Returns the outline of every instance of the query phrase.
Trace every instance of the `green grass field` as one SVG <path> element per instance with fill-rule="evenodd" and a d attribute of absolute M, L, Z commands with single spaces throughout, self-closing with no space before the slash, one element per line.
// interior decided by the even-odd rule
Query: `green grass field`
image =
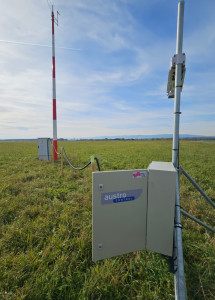
<path fill-rule="evenodd" d="M 91 257 L 91 218 L 92 176 L 90 167 L 82 171 L 74 171 L 64 160 L 64 170 L 62 176 L 60 170 L 60 159 L 57 163 L 38 161 L 37 142 L 0 142 L 0 277 L 0 299 L 120 299 L 174 299 L 174 276 L 168 272 L 167 262 L 158 254 L 145 250 L 93 263 Z M 84 141 L 59 143 L 59 147 L 64 146 L 72 163 L 77 166 L 81 166 L 90 160 L 91 154 L 96 156 L 100 159 L 101 170 L 112 170 L 146 168 L 152 160 L 161 161 L 171 161 L 171 141 Z M 188 299 L 215 299 L 215 235 L 187 218 L 182 216 L 186 284 Z M 180 163 L 185 169 L 199 184 L 211 199 L 215 200 L 215 144 L 198 142 L 180 141 Z M 182 174 L 180 180 L 181 207 L 211 226 L 215 227 L 214 211 L 187 180 Z"/>

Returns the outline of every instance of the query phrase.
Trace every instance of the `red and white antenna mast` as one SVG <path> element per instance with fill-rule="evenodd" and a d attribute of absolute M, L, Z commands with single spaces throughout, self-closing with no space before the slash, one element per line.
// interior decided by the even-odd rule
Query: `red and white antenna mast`
<path fill-rule="evenodd" d="M 52 91 L 53 101 L 53 155 L 54 161 L 57 160 L 58 156 L 57 151 L 58 147 L 57 146 L 57 120 L 56 101 L 56 78 L 55 59 L 55 44 L 54 27 L 55 23 L 58 27 L 58 17 L 59 13 L 57 10 L 57 18 L 55 18 L 54 13 L 54 8 L 52 4 L 52 10 L 51 14 L 52 18 L 52 85 L 53 93 Z"/>

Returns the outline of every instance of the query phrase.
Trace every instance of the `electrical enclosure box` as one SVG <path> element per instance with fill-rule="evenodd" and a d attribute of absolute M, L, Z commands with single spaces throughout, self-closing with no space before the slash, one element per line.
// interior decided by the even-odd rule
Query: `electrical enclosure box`
<path fill-rule="evenodd" d="M 146 170 L 111 171 L 103 172 L 93 172 L 93 225 L 92 232 L 93 236 L 92 251 L 93 261 L 95 261 L 131 252 L 133 251 L 146 249 L 166 255 L 172 256 L 173 246 L 174 219 L 175 207 L 176 173 L 173 163 L 167 162 L 152 162 Z"/>
<path fill-rule="evenodd" d="M 146 249 L 154 251 L 165 255 L 172 256 L 173 246 L 174 217 L 175 209 L 176 178 L 176 171 L 172 163 L 168 162 L 152 162 L 148 168 L 149 175 L 148 184 L 148 199 L 147 222 L 147 236 Z"/>
<path fill-rule="evenodd" d="M 146 224 L 147 202 L 147 188 L 148 174 L 147 170 L 127 170 L 123 171 L 95 172 L 93 174 L 93 242 L 92 249 L 93 261 L 99 260 L 122 254 L 128 253 L 133 251 L 145 249 L 146 245 Z"/>
<path fill-rule="evenodd" d="M 47 160 L 45 161 L 51 160 L 51 139 L 49 138 L 38 138 L 38 148 L 39 160 Z"/>

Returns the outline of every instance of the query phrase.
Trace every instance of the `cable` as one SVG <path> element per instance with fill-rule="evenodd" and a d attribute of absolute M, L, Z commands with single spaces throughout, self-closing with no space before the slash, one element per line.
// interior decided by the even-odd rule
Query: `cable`
<path fill-rule="evenodd" d="M 49 45 L 46 45 L 34 43 L 22 42 L 13 41 L 5 40 L 0 40 L 1 43 L 6 43 L 20 45 L 33 46 L 46 47 L 50 48 L 53 46 Z M 78 49 L 66 47 L 56 47 L 56 49 L 70 50 L 75 51 L 81 51 L 81 49 Z"/>
<path fill-rule="evenodd" d="M 48 0 L 47 1 L 47 3 L 50 9 L 51 10 L 52 10 L 50 1 Z"/>
<path fill-rule="evenodd" d="M 62 155 L 62 150 L 64 153 L 66 158 L 69 165 L 75 170 L 82 170 L 88 167 L 91 163 L 91 161 L 87 163 L 87 164 L 80 168 L 74 167 L 69 160 L 69 159 L 66 152 L 64 148 L 62 148 L 60 153 L 57 152 L 55 147 L 53 143 L 52 144 L 53 149 L 57 155 Z M 99 161 L 97 157 L 94 157 L 94 158 L 96 161 L 99 172 L 100 170 L 100 166 Z"/>
<path fill-rule="evenodd" d="M 100 168 L 99 161 L 97 157 L 94 157 L 96 161 L 99 172 L 100 170 L 101 172 Z"/>
<path fill-rule="evenodd" d="M 52 146 L 54 150 L 57 155 L 61 155 L 61 151 L 59 154 L 57 151 L 53 143 L 52 142 Z"/>
<path fill-rule="evenodd" d="M 62 148 L 62 150 L 64 153 L 68 163 L 74 170 L 82 170 L 88 167 L 91 163 L 91 161 L 89 162 L 84 166 L 80 168 L 74 167 L 69 160 L 69 159 L 64 148 Z"/>

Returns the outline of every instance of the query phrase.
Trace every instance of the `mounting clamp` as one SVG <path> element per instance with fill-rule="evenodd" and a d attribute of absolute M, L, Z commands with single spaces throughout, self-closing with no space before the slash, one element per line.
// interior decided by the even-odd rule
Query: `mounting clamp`
<path fill-rule="evenodd" d="M 180 223 L 175 223 L 174 226 L 176 228 L 181 228 L 182 230 L 182 224 Z"/>
<path fill-rule="evenodd" d="M 172 57 L 171 62 L 171 67 L 175 66 L 173 65 L 181 64 L 185 65 L 186 57 L 185 53 L 179 53 L 181 54 L 176 54 Z"/>
<path fill-rule="evenodd" d="M 182 64 L 181 81 L 181 85 L 178 87 L 181 87 L 181 91 L 182 90 L 185 74 L 186 69 L 185 66 L 186 57 L 185 53 L 180 53 L 182 54 L 176 54 L 172 57 L 170 65 L 170 68 L 168 76 L 167 91 L 168 98 L 174 98 L 175 94 L 175 79 L 176 65 L 181 64 Z"/>

